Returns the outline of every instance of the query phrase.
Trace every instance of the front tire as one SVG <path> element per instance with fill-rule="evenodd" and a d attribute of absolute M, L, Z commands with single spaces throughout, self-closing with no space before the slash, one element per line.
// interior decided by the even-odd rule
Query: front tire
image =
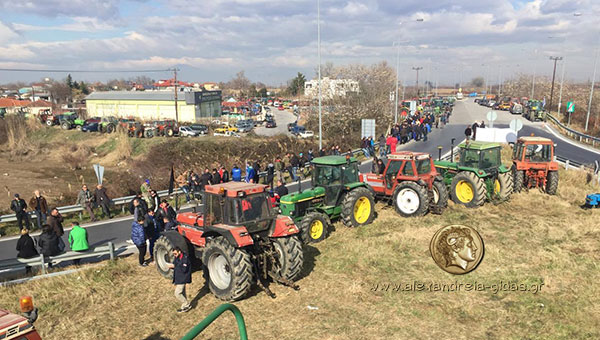
<path fill-rule="evenodd" d="M 82 126 L 81 125 L 77 125 L 76 128 L 76 130 L 81 132 L 82 130 Z"/>
<path fill-rule="evenodd" d="M 294 235 L 295 236 L 283 237 L 273 239 L 273 245 L 278 255 L 279 269 L 279 275 L 286 280 L 295 281 L 300 276 L 302 269 L 304 259 L 303 254 L 302 243 L 298 237 Z"/>
<path fill-rule="evenodd" d="M 426 188 L 414 182 L 403 182 L 398 184 L 393 194 L 393 203 L 397 213 L 404 217 L 424 216 L 428 211 L 429 201 L 428 193 Z"/>
<path fill-rule="evenodd" d="M 152 130 L 145 130 L 144 133 L 144 138 L 152 138 L 154 135 Z"/>
<path fill-rule="evenodd" d="M 174 136 L 174 132 L 173 128 L 169 127 L 166 127 L 164 130 L 164 132 L 165 136 L 169 137 L 173 137 Z"/>
<path fill-rule="evenodd" d="M 470 208 L 476 208 L 482 206 L 485 201 L 487 191 L 483 179 L 478 177 L 473 172 L 461 172 L 456 174 L 451 183 L 451 197 L 454 203 L 463 205 Z"/>
<path fill-rule="evenodd" d="M 111 124 L 108 124 L 106 127 L 106 132 L 109 133 L 109 134 L 114 132 L 115 130 L 115 125 Z"/>
<path fill-rule="evenodd" d="M 432 185 L 433 197 L 433 202 L 429 202 L 434 206 L 435 209 L 432 209 L 432 213 L 438 214 L 442 214 L 445 209 L 447 208 L 448 204 L 448 198 L 449 194 L 445 184 L 439 180 L 435 180 Z"/>
<path fill-rule="evenodd" d="M 211 292 L 219 299 L 225 301 L 235 301 L 241 299 L 247 295 L 251 288 L 254 277 L 250 255 L 245 250 L 235 248 L 222 237 L 216 237 L 208 242 L 203 252 L 202 258 L 203 268 L 203 274 Z"/>
<path fill-rule="evenodd" d="M 171 279 L 173 278 L 173 270 L 167 267 L 167 263 L 172 263 L 173 261 L 172 251 L 175 246 L 171 241 L 171 240 L 164 236 L 162 236 L 154 243 L 154 258 L 157 269 L 160 274 L 165 277 Z"/>
<path fill-rule="evenodd" d="M 518 193 L 522 191 L 524 186 L 525 177 L 525 173 L 522 169 L 520 171 L 513 167 L 513 192 Z"/>
<path fill-rule="evenodd" d="M 508 171 L 504 173 L 500 173 L 498 176 L 498 182 L 500 186 L 499 192 L 496 194 L 498 194 L 500 199 L 503 200 L 508 200 L 513 191 L 514 184 L 513 183 L 513 177 L 511 172 L 509 171 Z"/>
<path fill-rule="evenodd" d="M 51 118 L 50 116 L 48 119 L 47 117 L 46 124 L 48 126 L 52 126 L 54 125 L 53 120 L 52 116 Z"/>
<path fill-rule="evenodd" d="M 329 218 L 325 215 L 321 213 L 317 212 L 313 212 L 304 216 L 301 220 L 300 225 L 302 241 L 307 244 L 310 243 L 315 243 L 323 241 L 327 237 L 329 230 L 331 224 Z"/>
<path fill-rule="evenodd" d="M 61 128 L 64 130 L 70 130 L 71 126 L 70 123 L 65 121 L 66 122 L 62 122 L 61 124 Z"/>
<path fill-rule="evenodd" d="M 546 193 L 550 195 L 556 195 L 557 193 L 558 186 L 559 180 L 558 172 L 556 171 L 549 171 L 547 175 L 546 184 Z"/>
<path fill-rule="evenodd" d="M 372 223 L 375 211 L 374 206 L 374 197 L 369 189 L 362 187 L 358 187 L 345 194 L 342 203 L 342 208 L 341 217 L 344 224 L 348 227 L 356 227 Z"/>

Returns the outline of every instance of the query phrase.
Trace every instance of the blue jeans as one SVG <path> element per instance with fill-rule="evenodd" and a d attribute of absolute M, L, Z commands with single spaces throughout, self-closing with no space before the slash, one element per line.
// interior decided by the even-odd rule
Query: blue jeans
<path fill-rule="evenodd" d="M 365 157 L 369 158 L 370 156 L 369 150 L 366 148 L 364 148 L 362 149 L 365 156 Z"/>
<path fill-rule="evenodd" d="M 34 212 L 33 212 L 36 216 L 36 221 L 38 229 L 40 229 L 42 228 L 40 227 L 46 223 L 46 214 L 38 210 L 34 210 Z"/>
<path fill-rule="evenodd" d="M 292 167 L 293 180 L 296 181 L 298 179 L 297 174 L 297 172 L 298 168 L 296 167 Z"/>
<path fill-rule="evenodd" d="M 181 188 L 185 195 L 187 203 L 188 202 L 190 201 L 190 195 L 189 195 L 190 193 L 189 186 L 185 185 L 181 187 Z"/>

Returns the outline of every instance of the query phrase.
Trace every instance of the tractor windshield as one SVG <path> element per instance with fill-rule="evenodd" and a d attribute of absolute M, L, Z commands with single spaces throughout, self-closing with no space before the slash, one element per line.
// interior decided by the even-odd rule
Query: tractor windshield
<path fill-rule="evenodd" d="M 419 175 L 427 174 L 431 172 L 431 162 L 429 158 L 425 159 L 416 160 L 417 172 Z"/>
<path fill-rule="evenodd" d="M 357 163 L 353 163 L 342 167 L 343 181 L 344 184 L 351 183 L 359 182 L 358 173 L 359 173 Z"/>
<path fill-rule="evenodd" d="M 461 150 L 460 159 L 460 165 L 466 167 L 477 168 L 479 165 L 480 152 L 479 150 L 467 149 L 463 149 Z"/>
<path fill-rule="evenodd" d="M 481 152 L 481 160 L 479 168 L 484 169 L 498 167 L 501 165 L 501 161 L 500 148 L 491 148 L 493 149 L 489 149 L 483 150 Z"/>
<path fill-rule="evenodd" d="M 243 224 L 249 222 L 266 219 L 271 217 L 271 206 L 268 200 L 267 194 L 263 193 L 255 194 L 244 197 L 235 198 L 230 200 L 231 224 Z"/>
<path fill-rule="evenodd" d="M 338 167 L 332 166 L 316 165 L 314 169 L 313 178 L 313 187 L 319 187 L 317 186 L 325 187 L 333 185 L 341 185 L 342 175 L 342 169 L 339 165 Z"/>
<path fill-rule="evenodd" d="M 526 146 L 525 151 L 525 161 L 534 162 L 550 162 L 552 157 L 552 150 L 551 145 L 547 144 L 531 144 Z"/>

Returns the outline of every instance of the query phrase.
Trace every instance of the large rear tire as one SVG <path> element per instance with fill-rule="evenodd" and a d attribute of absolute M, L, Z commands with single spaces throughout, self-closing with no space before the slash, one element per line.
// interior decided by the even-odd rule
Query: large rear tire
<path fill-rule="evenodd" d="M 559 180 L 559 176 L 557 171 L 549 171 L 547 175 L 546 184 L 546 193 L 550 195 L 556 195 L 557 193 L 558 186 Z"/>
<path fill-rule="evenodd" d="M 436 208 L 432 210 L 432 213 L 438 214 L 442 214 L 445 209 L 447 208 L 448 204 L 448 198 L 449 194 L 445 184 L 439 180 L 435 180 L 432 187 L 433 195 L 433 202 L 430 202 L 430 205 L 432 205 Z"/>
<path fill-rule="evenodd" d="M 46 125 L 48 126 L 52 126 L 54 125 L 53 118 L 54 117 L 48 117 L 46 121 Z"/>
<path fill-rule="evenodd" d="M 115 125 L 113 124 L 108 124 L 106 127 L 106 132 L 109 133 L 109 134 L 114 132 L 115 130 Z"/>
<path fill-rule="evenodd" d="M 429 198 L 426 188 L 414 182 L 407 181 L 398 184 L 393 194 L 393 203 L 397 213 L 404 217 L 409 217 L 422 216 L 427 213 L 429 205 Z"/>
<path fill-rule="evenodd" d="M 523 190 L 525 178 L 525 172 L 522 170 L 517 170 L 513 165 L 512 173 L 513 171 L 513 192 L 518 193 L 522 191 L 520 190 Z"/>
<path fill-rule="evenodd" d="M 341 217 L 344 224 L 348 227 L 356 227 L 368 224 L 370 224 L 374 218 L 375 210 L 374 198 L 370 190 L 364 187 L 358 187 L 345 194 L 342 203 L 342 208 Z"/>
<path fill-rule="evenodd" d="M 71 128 L 71 124 L 69 122 L 65 121 L 64 120 L 61 124 L 61 128 L 64 130 L 70 130 Z"/>
<path fill-rule="evenodd" d="M 318 212 L 313 212 L 305 215 L 302 219 L 300 223 L 300 227 L 301 231 L 300 234 L 303 242 L 308 244 L 309 243 L 316 243 L 322 241 L 327 237 L 329 230 L 331 224 L 328 216 Z"/>
<path fill-rule="evenodd" d="M 508 171 L 504 173 L 500 173 L 498 176 L 498 182 L 500 186 L 499 192 L 498 194 L 501 200 L 508 200 L 513 191 L 514 186 L 512 172 Z"/>
<path fill-rule="evenodd" d="M 175 246 L 171 241 L 171 240 L 164 236 L 162 236 L 154 243 L 154 258 L 157 269 L 160 274 L 165 277 L 171 279 L 173 278 L 173 270 L 167 267 L 167 263 L 172 263 L 173 261 L 172 251 Z"/>
<path fill-rule="evenodd" d="M 76 125 L 76 130 L 78 131 L 82 131 L 82 125 Z"/>
<path fill-rule="evenodd" d="M 145 130 L 144 133 L 144 137 L 147 138 L 152 138 L 154 135 L 152 130 Z"/>
<path fill-rule="evenodd" d="M 172 137 L 174 136 L 174 132 L 173 128 L 169 127 L 165 127 L 164 132 L 165 136 L 168 137 Z"/>
<path fill-rule="evenodd" d="M 273 239 L 273 245 L 278 255 L 279 269 L 279 275 L 283 278 L 290 281 L 295 281 L 301 273 L 304 259 L 303 254 L 302 243 L 296 235 L 292 236 L 277 238 Z"/>
<path fill-rule="evenodd" d="M 487 190 L 483 179 L 476 176 L 474 173 L 465 171 L 456 174 L 451 183 L 451 197 L 454 203 L 463 205 L 472 208 L 476 208 L 482 206 L 485 202 Z"/>
<path fill-rule="evenodd" d="M 235 301 L 241 299 L 247 295 L 251 288 L 254 276 L 253 272 L 253 268 L 250 256 L 245 250 L 241 249 L 235 248 L 222 237 L 216 237 L 208 242 L 202 254 L 203 274 L 211 292 L 218 298 L 224 301 Z"/>

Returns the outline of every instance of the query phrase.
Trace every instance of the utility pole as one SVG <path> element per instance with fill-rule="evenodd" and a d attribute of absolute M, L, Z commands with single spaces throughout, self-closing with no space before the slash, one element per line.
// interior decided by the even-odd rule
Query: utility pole
<path fill-rule="evenodd" d="M 562 64 L 562 71 L 560 87 L 559 95 L 558 112 L 558 118 L 560 121 L 560 114 L 562 103 L 562 95 L 564 80 L 565 69 L 566 59 Z"/>
<path fill-rule="evenodd" d="M 553 71 L 551 89 L 550 101 L 549 104 L 548 111 L 551 113 L 553 101 L 553 96 L 555 77 L 557 61 L 558 61 L 563 59 L 563 57 L 556 57 L 550 56 L 549 59 L 554 61 Z"/>
<path fill-rule="evenodd" d="M 534 52 L 534 68 L 532 78 L 532 82 L 531 97 L 530 99 L 534 100 L 535 88 L 535 83 L 536 71 L 537 63 L 535 62 L 535 58 L 537 55 L 537 48 Z"/>
<path fill-rule="evenodd" d="M 586 119 L 585 130 L 587 133 L 588 127 L 589 119 L 594 91 L 596 74 L 597 69 L 598 57 L 600 51 L 600 47 L 598 47 L 596 51 L 596 55 L 595 59 L 593 76 L 592 78 L 592 82 L 588 107 Z"/>
<path fill-rule="evenodd" d="M 419 70 L 421 70 L 424 68 L 422 67 L 412 67 L 412 69 L 416 71 L 416 83 L 417 95 L 417 99 L 419 99 Z"/>
<path fill-rule="evenodd" d="M 397 50 L 396 71 L 396 82 L 394 98 L 395 98 L 395 105 L 394 110 L 395 116 L 394 123 L 397 124 L 398 120 L 398 110 L 399 84 L 399 64 L 400 50 L 400 46 L 401 45 L 397 44 Z"/>
<path fill-rule="evenodd" d="M 177 124 L 179 123 L 178 118 L 178 103 L 177 105 L 178 97 L 178 88 L 177 73 L 178 69 L 176 67 L 173 69 L 174 75 L 174 89 L 175 109 L 175 119 Z"/>
<path fill-rule="evenodd" d="M 322 148 L 322 100 L 321 77 L 321 46 L 320 23 L 320 0 L 317 0 L 318 10 L 318 16 L 317 20 L 318 28 L 318 102 L 319 124 L 319 150 L 323 149 Z"/>

